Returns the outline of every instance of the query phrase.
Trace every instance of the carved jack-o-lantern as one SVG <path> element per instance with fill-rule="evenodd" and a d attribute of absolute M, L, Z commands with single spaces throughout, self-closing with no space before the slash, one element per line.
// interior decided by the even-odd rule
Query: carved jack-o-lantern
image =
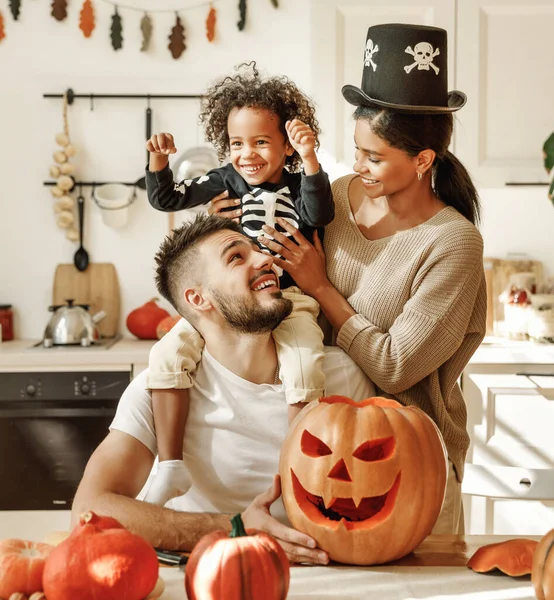
<path fill-rule="evenodd" d="M 409 553 L 431 532 L 442 507 L 447 477 L 447 460 L 445 448 L 437 427 L 425 413 L 416 407 L 406 407 L 393 400 L 382 398 L 370 398 L 358 403 L 342 396 L 332 396 L 311 402 L 292 424 L 281 451 L 280 468 L 283 499 L 288 517 L 295 528 L 311 536 L 335 561 L 360 565 L 379 564 L 399 558 Z"/>

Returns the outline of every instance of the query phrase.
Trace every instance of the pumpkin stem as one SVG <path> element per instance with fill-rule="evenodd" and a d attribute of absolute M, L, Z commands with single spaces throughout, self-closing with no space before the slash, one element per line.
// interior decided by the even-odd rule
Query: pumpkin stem
<path fill-rule="evenodd" d="M 88 511 L 86 512 L 81 514 L 81 515 L 80 519 L 82 523 L 88 523 L 94 518 L 94 514 L 92 511 Z"/>
<path fill-rule="evenodd" d="M 247 535 L 242 519 L 241 515 L 242 514 L 238 513 L 232 517 L 231 522 L 232 526 L 232 530 L 229 537 L 232 538 L 245 536 Z"/>

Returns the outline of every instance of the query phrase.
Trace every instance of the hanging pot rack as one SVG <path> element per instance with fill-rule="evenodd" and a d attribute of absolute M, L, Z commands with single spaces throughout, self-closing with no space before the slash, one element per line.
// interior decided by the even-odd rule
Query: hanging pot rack
<path fill-rule="evenodd" d="M 202 99 L 202 95 L 194 94 L 97 94 L 93 93 L 85 94 L 76 94 L 72 88 L 68 88 L 64 94 L 43 94 L 43 98 L 55 98 L 63 99 L 66 95 L 68 104 L 72 105 L 75 99 L 88 99 L 90 102 L 90 109 L 94 111 L 94 100 L 99 99 L 133 99 L 146 100 L 149 108 L 151 100 L 157 99 L 194 100 Z M 96 187 L 110 182 L 94 181 L 96 182 L 79 181 L 75 181 L 73 190 L 75 186 Z M 57 181 L 44 181 L 42 185 L 49 186 L 55 186 Z M 135 186 L 137 182 L 118 182 L 124 185 Z"/>

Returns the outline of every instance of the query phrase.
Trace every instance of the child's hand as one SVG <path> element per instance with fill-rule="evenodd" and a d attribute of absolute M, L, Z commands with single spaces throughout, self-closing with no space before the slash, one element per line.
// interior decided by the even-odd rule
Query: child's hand
<path fill-rule="evenodd" d="M 289 140 L 290 145 L 296 150 L 302 159 L 311 158 L 315 155 L 315 149 L 316 141 L 314 133 L 310 127 L 298 119 L 294 119 L 291 121 L 287 121 L 285 125 Z"/>
<path fill-rule="evenodd" d="M 168 133 L 159 133 L 151 136 L 151 137 L 146 143 L 146 149 L 151 153 L 165 155 L 176 153 L 177 150 L 174 144 L 174 139 L 172 135 Z"/>

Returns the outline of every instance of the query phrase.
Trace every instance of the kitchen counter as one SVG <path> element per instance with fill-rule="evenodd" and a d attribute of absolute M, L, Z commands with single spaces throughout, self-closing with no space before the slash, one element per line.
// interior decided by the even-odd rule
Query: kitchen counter
<path fill-rule="evenodd" d="M 291 567 L 291 581 L 287 600 L 363 600 L 374 597 L 384 600 L 422 599 L 443 600 L 534 600 L 535 596 L 529 576 L 516 578 L 511 578 L 498 572 L 491 574 L 477 574 L 466 567 L 467 560 L 479 547 L 510 538 L 504 536 L 429 536 L 413 553 L 391 565 L 371 567 L 327 566 L 299 566 Z M 160 574 L 166 585 L 165 591 L 160 600 L 177 600 L 185 598 L 183 572 L 174 567 L 160 568 Z"/>
<path fill-rule="evenodd" d="M 155 341 L 147 341 L 127 339 L 120 339 L 108 348 L 94 346 L 87 348 L 67 346 L 63 346 L 48 348 L 36 347 L 38 340 L 16 340 L 0 343 L 0 372 L 7 372 L 33 370 L 56 370 L 85 368 L 89 370 L 128 370 L 136 365 L 141 369 L 147 366 L 149 352 Z"/>
<path fill-rule="evenodd" d="M 108 369 L 117 370 L 125 370 L 131 366 L 136 373 L 147 365 L 149 352 L 155 341 L 145 341 L 129 339 L 121 339 L 107 349 L 103 348 L 58 347 L 46 349 L 34 347 L 38 340 L 17 340 L 0 343 L 0 372 L 54 369 L 59 370 L 70 367 L 74 369 L 81 367 L 94 370 Z M 494 364 L 554 364 L 554 344 L 543 344 L 531 342 L 522 342 L 490 337 L 485 339 L 470 361 L 469 365 Z"/>

